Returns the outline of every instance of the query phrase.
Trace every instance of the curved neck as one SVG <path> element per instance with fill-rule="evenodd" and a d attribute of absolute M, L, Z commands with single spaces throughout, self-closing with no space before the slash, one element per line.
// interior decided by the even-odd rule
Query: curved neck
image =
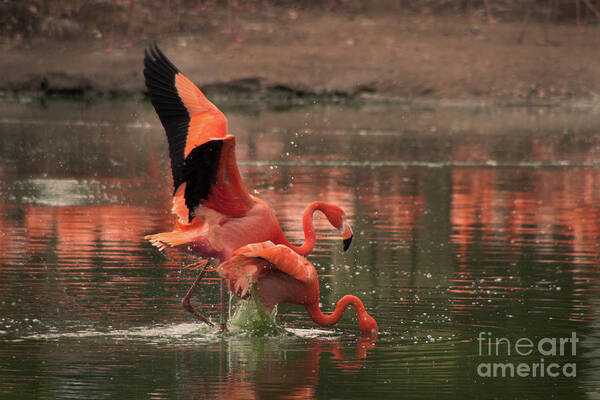
<path fill-rule="evenodd" d="M 316 235 L 314 227 L 313 216 L 314 212 L 318 210 L 322 211 L 321 207 L 321 203 L 317 201 L 309 204 L 306 208 L 303 214 L 302 222 L 303 230 L 305 237 L 304 243 L 300 246 L 295 246 L 290 243 L 282 234 L 283 240 L 283 244 L 293 249 L 297 253 L 303 256 L 309 254 L 313 250 L 316 240 Z"/>
<path fill-rule="evenodd" d="M 329 315 L 323 314 L 319 307 L 318 302 L 306 305 L 307 311 L 314 322 L 322 326 L 331 326 L 336 324 L 341 318 L 346 308 L 351 305 L 355 308 L 358 316 L 359 326 L 362 332 L 363 330 L 362 321 L 366 320 L 364 315 L 368 315 L 361 300 L 357 297 L 352 295 L 344 295 L 338 302 L 333 313 Z"/>

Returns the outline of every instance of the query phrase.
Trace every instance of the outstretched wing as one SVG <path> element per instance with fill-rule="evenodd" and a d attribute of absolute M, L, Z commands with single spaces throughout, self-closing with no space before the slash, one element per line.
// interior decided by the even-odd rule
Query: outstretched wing
<path fill-rule="evenodd" d="M 276 245 L 269 241 L 259 243 L 249 244 L 238 249 L 233 253 L 231 258 L 222 263 L 219 267 L 221 275 L 225 278 L 238 274 L 254 275 L 257 271 L 246 269 L 251 265 L 257 265 L 265 262 L 288 275 L 301 282 L 307 284 L 316 278 L 316 272 L 313 265 L 305 258 L 301 256 L 288 247 L 283 245 Z"/>
<path fill-rule="evenodd" d="M 174 188 L 175 204 L 178 197 L 183 197 L 187 215 L 179 215 L 182 220 L 186 216 L 189 223 L 195 215 L 195 209 L 200 205 L 206 206 L 228 216 L 244 216 L 254 203 L 244 186 L 235 160 L 235 138 L 231 135 L 227 135 L 227 120 L 221 111 L 209 101 L 199 89 L 172 64 L 154 43 L 145 51 L 144 66 L 144 76 L 150 99 L 165 130 L 168 139 Z"/>

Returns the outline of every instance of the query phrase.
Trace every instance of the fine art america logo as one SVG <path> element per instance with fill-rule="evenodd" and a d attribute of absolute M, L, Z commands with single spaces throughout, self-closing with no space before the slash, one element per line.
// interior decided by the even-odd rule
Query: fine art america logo
<path fill-rule="evenodd" d="M 553 361 L 557 357 L 576 357 L 576 345 L 579 341 L 574 331 L 570 337 L 561 337 L 557 338 L 547 337 L 536 340 L 524 337 L 512 341 L 506 338 L 493 338 L 491 332 L 480 332 L 478 338 L 479 356 L 509 358 L 512 362 L 482 362 L 477 365 L 477 372 L 480 377 L 564 377 L 576 377 L 576 363 L 572 362 L 561 363 Z M 552 356 L 551 360 L 543 358 Z M 535 361 L 531 362 L 532 355 Z"/>

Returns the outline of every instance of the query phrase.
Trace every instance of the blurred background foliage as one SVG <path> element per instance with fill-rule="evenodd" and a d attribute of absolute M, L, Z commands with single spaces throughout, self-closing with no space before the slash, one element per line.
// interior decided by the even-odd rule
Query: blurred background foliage
<path fill-rule="evenodd" d="M 190 33 L 203 29 L 202 20 L 208 22 L 217 15 L 223 15 L 231 12 L 253 14 L 268 13 L 280 9 L 291 11 L 331 12 L 352 15 L 375 13 L 397 13 L 399 17 L 409 14 L 453 15 L 468 18 L 473 22 L 526 22 L 532 20 L 546 23 L 563 24 L 597 24 L 600 16 L 598 0 L 378 0 L 370 1 L 348 0 L 138 0 L 0 0 L 0 35 L 6 38 L 26 38 L 34 36 L 44 36 L 50 38 L 102 37 L 107 35 L 111 29 L 126 31 L 132 27 L 137 30 L 151 22 L 169 20 L 177 31 Z M 189 18 L 181 18 L 191 13 L 195 17 L 192 23 Z"/>

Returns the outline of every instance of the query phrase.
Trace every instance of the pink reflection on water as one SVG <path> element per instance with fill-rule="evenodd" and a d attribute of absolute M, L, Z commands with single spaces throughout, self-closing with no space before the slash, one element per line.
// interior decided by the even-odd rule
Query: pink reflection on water
<path fill-rule="evenodd" d="M 261 399 L 270 398 L 293 399 L 314 399 L 319 382 L 321 358 L 329 353 L 333 355 L 334 368 L 345 374 L 357 374 L 368 362 L 369 353 L 374 349 L 377 341 L 376 337 L 361 336 L 352 347 L 347 341 L 343 343 L 337 339 L 311 339 L 307 346 L 296 355 L 289 357 L 279 351 L 275 346 L 267 345 L 257 355 L 252 348 L 244 349 L 244 343 L 230 342 L 228 349 L 219 349 L 220 378 L 215 389 L 211 389 L 203 376 L 199 375 L 191 360 L 193 353 L 184 350 L 184 364 L 180 373 L 184 380 L 193 381 L 193 398 L 203 398 L 208 393 L 215 391 L 216 396 L 221 399 Z"/>
<path fill-rule="evenodd" d="M 480 307 L 488 300 L 492 303 L 517 298 L 517 294 L 525 289 L 534 294 L 535 301 L 542 304 L 566 286 L 588 284 L 596 279 L 598 262 L 600 225 L 600 171 L 583 168 L 526 170 L 520 169 L 497 169 L 455 168 L 452 174 L 453 188 L 450 216 L 453 232 L 451 240 L 457 247 L 457 268 L 450 292 L 454 294 L 452 305 L 454 313 L 466 315 L 473 309 Z M 538 278 L 533 270 L 533 281 L 523 282 L 522 255 L 527 254 L 527 264 L 559 266 L 568 274 L 556 275 L 550 280 Z M 567 301 L 573 304 L 560 306 L 568 309 L 568 320 L 584 320 L 591 317 L 591 305 L 581 303 L 582 292 L 571 290 Z M 544 154 L 552 153 L 552 146 L 537 149 Z M 586 287 L 585 291 L 589 297 L 591 287 Z M 486 293 L 494 295 L 486 300 Z"/>
<path fill-rule="evenodd" d="M 148 216 L 148 211 L 143 207 L 115 205 L 93 205 L 89 206 L 77 206 L 55 207 L 33 206 L 25 207 L 24 227 L 27 234 L 25 238 L 26 246 L 22 257 L 27 253 L 48 252 L 55 252 L 61 265 L 92 265 L 94 257 L 106 260 L 116 260 L 126 263 L 134 263 L 140 261 L 140 255 L 137 251 L 142 249 L 141 237 L 153 229 L 154 224 Z M 49 239 L 54 237 L 55 241 Z"/>
<path fill-rule="evenodd" d="M 369 180 L 367 175 L 361 179 L 362 183 L 358 189 L 359 203 L 363 216 L 368 216 L 374 219 L 374 226 L 369 231 L 373 234 L 382 235 L 385 239 L 396 246 L 406 245 L 412 241 L 415 228 L 420 225 L 420 221 L 425 211 L 425 196 L 421 187 L 417 183 L 418 179 L 413 172 L 407 171 L 402 172 L 394 171 L 390 175 L 386 174 L 381 180 Z"/>

